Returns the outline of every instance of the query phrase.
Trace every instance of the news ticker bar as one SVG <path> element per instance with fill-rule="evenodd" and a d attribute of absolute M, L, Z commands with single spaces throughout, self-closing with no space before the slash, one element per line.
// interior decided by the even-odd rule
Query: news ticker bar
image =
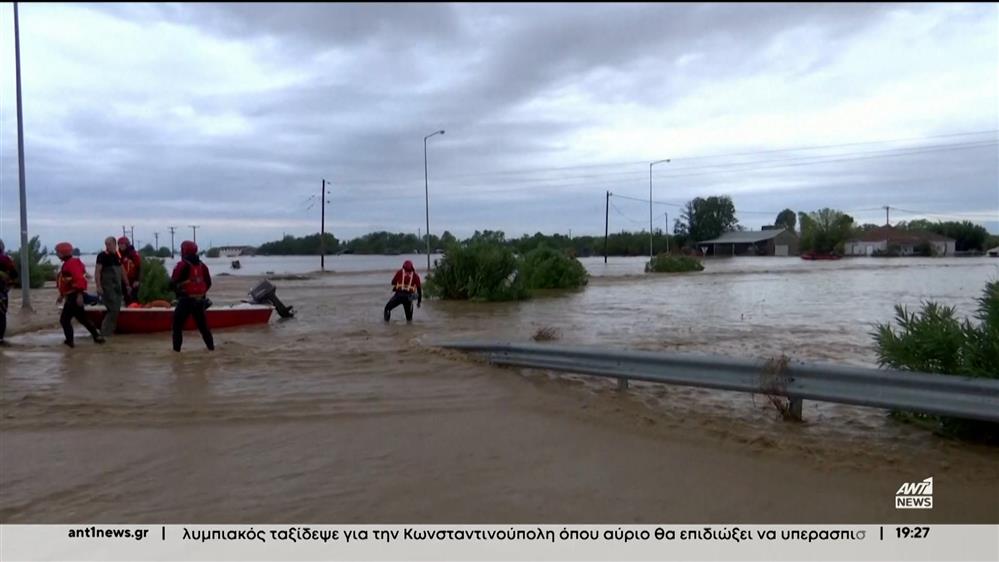
<path fill-rule="evenodd" d="M 587 525 L 337 525 L 315 524 L 283 525 L 80 525 L 0 525 L 0 561 L 112 561 L 271 560 L 712 560 L 782 561 L 786 560 L 999 561 L 999 525 Z"/>

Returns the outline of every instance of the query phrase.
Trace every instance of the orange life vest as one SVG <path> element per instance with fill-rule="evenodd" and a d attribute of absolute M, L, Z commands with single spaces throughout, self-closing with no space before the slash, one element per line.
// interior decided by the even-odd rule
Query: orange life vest
<path fill-rule="evenodd" d="M 394 289 L 396 291 L 403 291 L 412 293 L 416 291 L 415 279 L 416 273 L 415 271 L 408 271 L 402 270 L 402 274 L 399 282 L 395 284 Z"/>
<path fill-rule="evenodd" d="M 138 280 L 138 273 L 137 275 L 138 266 L 137 262 L 139 258 L 137 253 L 133 253 L 133 249 L 128 249 L 130 250 L 123 254 L 120 252 L 118 253 L 120 262 L 126 277 L 130 283 Z"/>

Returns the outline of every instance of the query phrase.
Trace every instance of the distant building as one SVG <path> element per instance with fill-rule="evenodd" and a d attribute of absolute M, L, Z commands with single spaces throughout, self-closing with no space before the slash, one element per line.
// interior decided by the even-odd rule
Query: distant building
<path fill-rule="evenodd" d="M 723 256 L 795 256 L 799 254 L 799 240 L 797 235 L 784 229 L 777 229 L 773 230 L 727 232 L 718 238 L 697 242 L 698 246 L 706 255 Z"/>
<path fill-rule="evenodd" d="M 220 255 L 231 258 L 233 257 L 246 256 L 251 256 L 255 254 L 255 248 L 251 246 L 222 246 L 218 248 Z"/>
<path fill-rule="evenodd" d="M 928 244 L 932 247 L 933 255 L 941 256 L 954 255 L 956 240 L 933 232 L 900 230 L 889 225 L 885 225 L 864 233 L 860 238 L 847 241 L 845 245 L 845 255 L 860 256 L 870 256 L 876 253 L 882 254 L 906 256 L 916 255 L 919 246 Z"/>
<path fill-rule="evenodd" d="M 999 257 L 999 246 L 996 247 L 991 249 L 987 251 L 987 255 L 991 257 Z"/>

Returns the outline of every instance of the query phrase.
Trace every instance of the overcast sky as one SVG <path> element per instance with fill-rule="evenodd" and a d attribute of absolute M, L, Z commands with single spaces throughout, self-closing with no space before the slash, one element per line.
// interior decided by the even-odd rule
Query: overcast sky
<path fill-rule="evenodd" d="M 316 201 L 323 177 L 331 182 L 326 228 L 342 239 L 377 230 L 416 232 L 424 227 L 423 137 L 441 128 L 447 133 L 428 140 L 431 230 L 467 236 L 477 229 L 504 230 L 508 236 L 539 232 L 603 234 L 605 191 L 612 190 L 611 231 L 649 228 L 649 161 L 671 158 L 654 167 L 655 227 L 674 221 L 683 202 L 697 196 L 731 195 L 743 226 L 757 229 L 786 207 L 805 212 L 828 206 L 849 211 L 861 222 L 884 223 L 883 205 L 895 206 L 890 220 L 967 218 L 999 233 L 999 13 L 995 4 L 793 4 L 319 5 L 315 4 L 19 5 L 29 231 L 50 247 L 65 238 L 87 251 L 100 247 L 102 237 L 134 224 L 138 240 L 169 243 L 168 225 L 187 239 L 194 223 L 203 244 L 248 244 L 319 231 L 320 209 Z M 0 7 L 0 235 L 13 247 L 19 246 L 13 11 L 8 2 Z"/>

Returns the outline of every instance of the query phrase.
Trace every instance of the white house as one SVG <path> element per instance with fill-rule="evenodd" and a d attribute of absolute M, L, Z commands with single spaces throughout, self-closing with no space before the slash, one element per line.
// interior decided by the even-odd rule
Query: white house
<path fill-rule="evenodd" d="M 870 256 L 877 252 L 886 253 L 890 250 L 896 250 L 898 255 L 907 256 L 914 255 L 918 246 L 926 243 L 930 244 L 933 250 L 933 255 L 940 256 L 954 255 L 956 240 L 932 232 L 899 230 L 889 225 L 885 225 L 876 229 L 866 232 L 859 238 L 847 241 L 845 245 L 845 255 L 860 256 Z"/>

